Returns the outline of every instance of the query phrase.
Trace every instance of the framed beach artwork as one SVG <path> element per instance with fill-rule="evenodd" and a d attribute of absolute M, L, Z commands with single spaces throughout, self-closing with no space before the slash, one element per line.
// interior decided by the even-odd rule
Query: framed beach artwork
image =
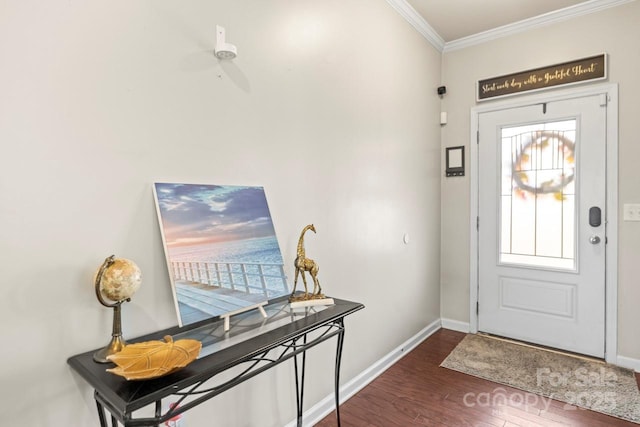
<path fill-rule="evenodd" d="M 167 264 L 180 326 L 194 323 L 214 317 L 220 317 L 262 304 L 271 299 L 290 293 L 284 269 L 284 265 L 263 187 L 194 184 L 154 183 L 154 194 Z"/>

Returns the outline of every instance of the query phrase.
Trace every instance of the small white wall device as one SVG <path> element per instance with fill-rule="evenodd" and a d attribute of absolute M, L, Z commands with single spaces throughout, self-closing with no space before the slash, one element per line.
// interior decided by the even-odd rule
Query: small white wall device
<path fill-rule="evenodd" d="M 214 53 L 217 58 L 225 60 L 229 60 L 235 58 L 237 55 L 237 50 L 236 46 L 225 41 L 225 28 L 218 25 L 216 25 L 216 44 Z"/>

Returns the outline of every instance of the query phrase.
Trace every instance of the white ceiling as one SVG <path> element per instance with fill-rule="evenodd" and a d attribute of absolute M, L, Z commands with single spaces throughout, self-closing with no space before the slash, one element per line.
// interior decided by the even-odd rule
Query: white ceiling
<path fill-rule="evenodd" d="M 406 0 L 427 22 L 442 38 L 446 42 L 448 42 L 513 23 L 561 9 L 581 3 L 587 3 L 583 0 Z"/>

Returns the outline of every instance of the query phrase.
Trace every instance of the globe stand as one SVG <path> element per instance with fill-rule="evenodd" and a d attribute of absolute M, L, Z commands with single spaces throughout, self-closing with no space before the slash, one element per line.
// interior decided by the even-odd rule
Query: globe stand
<path fill-rule="evenodd" d="M 95 283 L 95 287 L 96 297 L 103 306 L 114 309 L 113 318 L 112 338 L 108 345 L 102 349 L 95 352 L 93 356 L 93 361 L 100 363 L 106 363 L 110 362 L 107 358 L 107 356 L 120 352 L 126 344 L 122 337 L 121 308 L 122 303 L 131 300 L 129 299 L 122 300 L 111 304 L 106 301 L 102 294 L 100 287 L 103 274 L 114 262 L 116 256 L 112 255 L 106 259 L 100 268 L 96 276 Z"/>
<path fill-rule="evenodd" d="M 112 336 L 111 340 L 107 346 L 95 352 L 93 356 L 93 361 L 100 363 L 106 363 L 110 362 L 107 358 L 107 356 L 120 352 L 126 344 L 122 336 L 121 317 L 121 304 L 127 300 L 123 300 L 111 305 L 102 304 L 108 307 L 113 307 L 114 310 L 113 315 L 113 323 Z"/>

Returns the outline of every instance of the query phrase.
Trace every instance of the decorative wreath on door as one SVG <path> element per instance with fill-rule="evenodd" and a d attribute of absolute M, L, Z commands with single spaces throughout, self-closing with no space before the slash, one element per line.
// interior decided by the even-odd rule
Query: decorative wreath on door
<path fill-rule="evenodd" d="M 512 165 L 512 174 L 515 192 L 523 198 L 527 198 L 527 192 L 534 195 L 553 194 L 556 199 L 565 200 L 563 189 L 574 180 L 575 172 L 575 166 L 566 169 L 566 164 L 575 165 L 575 143 L 561 132 L 555 131 L 537 131 L 532 133 L 532 137 L 521 149 L 517 154 Z M 551 153 L 552 168 L 558 171 L 557 175 L 540 182 L 536 179 L 531 180 L 530 173 L 539 171 L 533 161 L 537 161 L 537 156 L 541 156 L 544 150 L 552 150 L 556 153 Z"/>

